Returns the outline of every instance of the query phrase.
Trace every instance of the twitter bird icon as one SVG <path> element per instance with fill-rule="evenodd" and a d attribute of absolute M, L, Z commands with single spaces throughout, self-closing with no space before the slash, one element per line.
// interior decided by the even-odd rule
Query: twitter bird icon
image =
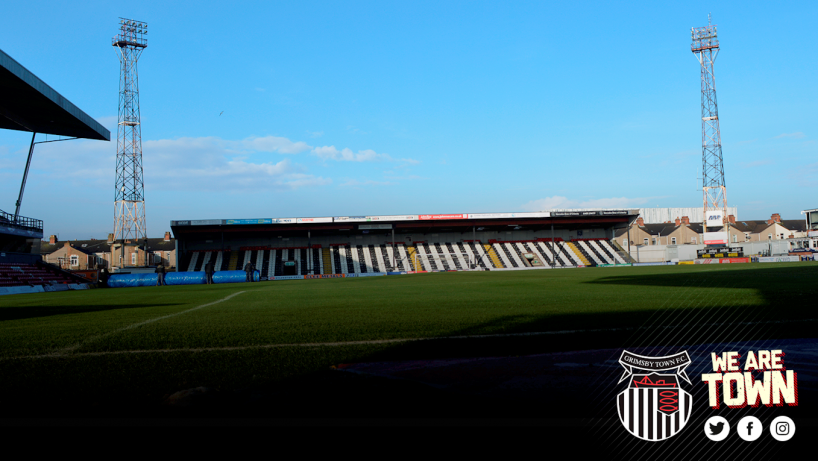
<path fill-rule="evenodd" d="M 728 422 L 724 417 L 718 416 L 713 416 L 706 421 L 705 426 L 705 434 L 710 440 L 717 441 L 722 441 L 728 436 L 730 429 Z"/>

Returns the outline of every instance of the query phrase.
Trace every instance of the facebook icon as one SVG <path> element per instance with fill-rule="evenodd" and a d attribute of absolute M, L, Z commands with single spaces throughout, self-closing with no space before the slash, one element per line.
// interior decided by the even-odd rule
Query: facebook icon
<path fill-rule="evenodd" d="M 760 420 L 753 416 L 744 416 L 739 422 L 737 427 L 739 428 L 738 433 L 741 438 L 746 441 L 754 441 L 758 439 L 762 432 L 762 426 Z"/>

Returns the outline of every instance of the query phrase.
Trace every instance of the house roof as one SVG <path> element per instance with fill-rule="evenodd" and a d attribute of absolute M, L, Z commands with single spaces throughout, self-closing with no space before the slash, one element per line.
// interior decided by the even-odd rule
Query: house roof
<path fill-rule="evenodd" d="M 767 220 L 756 220 L 748 221 L 738 221 L 734 224 L 730 225 L 737 230 L 743 232 L 757 234 L 762 233 L 772 225 Z M 802 220 L 782 220 L 778 224 L 791 231 L 798 232 L 806 232 L 806 223 Z"/>
<path fill-rule="evenodd" d="M 660 236 L 665 236 L 669 235 L 680 227 L 684 225 L 676 226 L 675 223 L 656 223 L 652 224 L 646 224 L 642 226 L 639 226 L 640 229 L 651 235 L 659 237 Z M 702 233 L 702 228 L 701 223 L 693 223 L 684 226 L 688 227 L 693 231 L 697 233 Z M 616 237 L 618 237 L 627 234 L 629 228 L 621 228 L 616 231 Z"/>
<path fill-rule="evenodd" d="M 735 223 L 731 223 L 730 226 L 740 232 L 755 234 L 759 234 L 763 232 L 772 225 L 766 220 L 742 220 Z M 657 223 L 655 224 L 647 224 L 638 227 L 650 235 L 659 236 L 666 236 L 670 234 L 678 228 L 674 223 Z M 807 230 L 805 221 L 797 219 L 795 220 L 781 220 L 778 224 L 790 231 L 795 232 L 806 232 Z M 703 231 L 701 223 L 691 223 L 688 227 L 695 232 L 701 234 Z M 616 230 L 615 236 L 619 237 L 627 234 L 629 228 L 620 228 Z"/>
<path fill-rule="evenodd" d="M 71 247 L 89 254 L 111 252 L 111 244 L 106 240 L 73 240 L 69 242 Z M 171 251 L 175 250 L 175 240 L 165 241 L 164 238 L 147 238 L 148 251 Z M 51 254 L 64 246 L 66 242 L 58 242 L 54 245 L 47 242 L 41 242 L 41 255 Z M 128 245 L 135 245 L 142 248 L 142 240 Z"/>

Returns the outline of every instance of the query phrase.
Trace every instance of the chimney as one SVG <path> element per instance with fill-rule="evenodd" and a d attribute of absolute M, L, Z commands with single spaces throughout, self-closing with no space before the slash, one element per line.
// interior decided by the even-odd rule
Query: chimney
<path fill-rule="evenodd" d="M 728 222 L 732 224 L 736 224 L 736 219 L 734 215 L 728 215 Z"/>
<path fill-rule="evenodd" d="M 171 235 L 169 231 L 166 231 L 164 237 L 164 241 L 170 241 L 171 237 Z"/>
<path fill-rule="evenodd" d="M 775 213 L 771 215 L 771 222 L 780 223 L 781 221 L 780 214 L 776 213 Z"/>
<path fill-rule="evenodd" d="M 68 248 L 72 245 L 70 245 L 70 241 L 66 241 L 65 243 L 64 241 L 64 247 Z"/>
<path fill-rule="evenodd" d="M 114 235 L 113 233 L 109 233 L 108 236 L 108 240 L 106 241 L 110 244 L 113 243 L 114 239 Z"/>
<path fill-rule="evenodd" d="M 56 244 L 58 241 L 58 237 L 57 239 L 56 235 L 50 235 L 49 240 L 49 244 Z"/>
<path fill-rule="evenodd" d="M 681 223 L 685 225 L 690 225 L 689 217 L 687 216 L 683 216 L 681 219 Z"/>
<path fill-rule="evenodd" d="M 677 217 L 675 220 L 675 224 L 677 227 L 680 226 L 681 222 L 680 218 Z"/>
<path fill-rule="evenodd" d="M 636 222 L 639 227 L 644 227 L 644 221 L 642 217 L 638 217 L 636 221 Z"/>

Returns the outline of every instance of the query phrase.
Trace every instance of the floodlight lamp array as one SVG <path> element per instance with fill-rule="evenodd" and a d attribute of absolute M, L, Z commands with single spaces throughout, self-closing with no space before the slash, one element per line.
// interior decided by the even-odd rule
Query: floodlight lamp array
<path fill-rule="evenodd" d="M 697 52 L 709 49 L 719 49 L 719 44 L 717 36 L 717 25 L 709 25 L 705 27 L 695 28 L 691 28 L 692 43 L 691 48 L 693 52 Z"/>
<path fill-rule="evenodd" d="M 147 40 L 145 36 L 148 32 L 147 23 L 145 22 L 131 20 L 123 18 L 120 18 L 120 32 L 113 40 L 114 46 L 132 46 L 143 47 L 147 46 Z"/>

